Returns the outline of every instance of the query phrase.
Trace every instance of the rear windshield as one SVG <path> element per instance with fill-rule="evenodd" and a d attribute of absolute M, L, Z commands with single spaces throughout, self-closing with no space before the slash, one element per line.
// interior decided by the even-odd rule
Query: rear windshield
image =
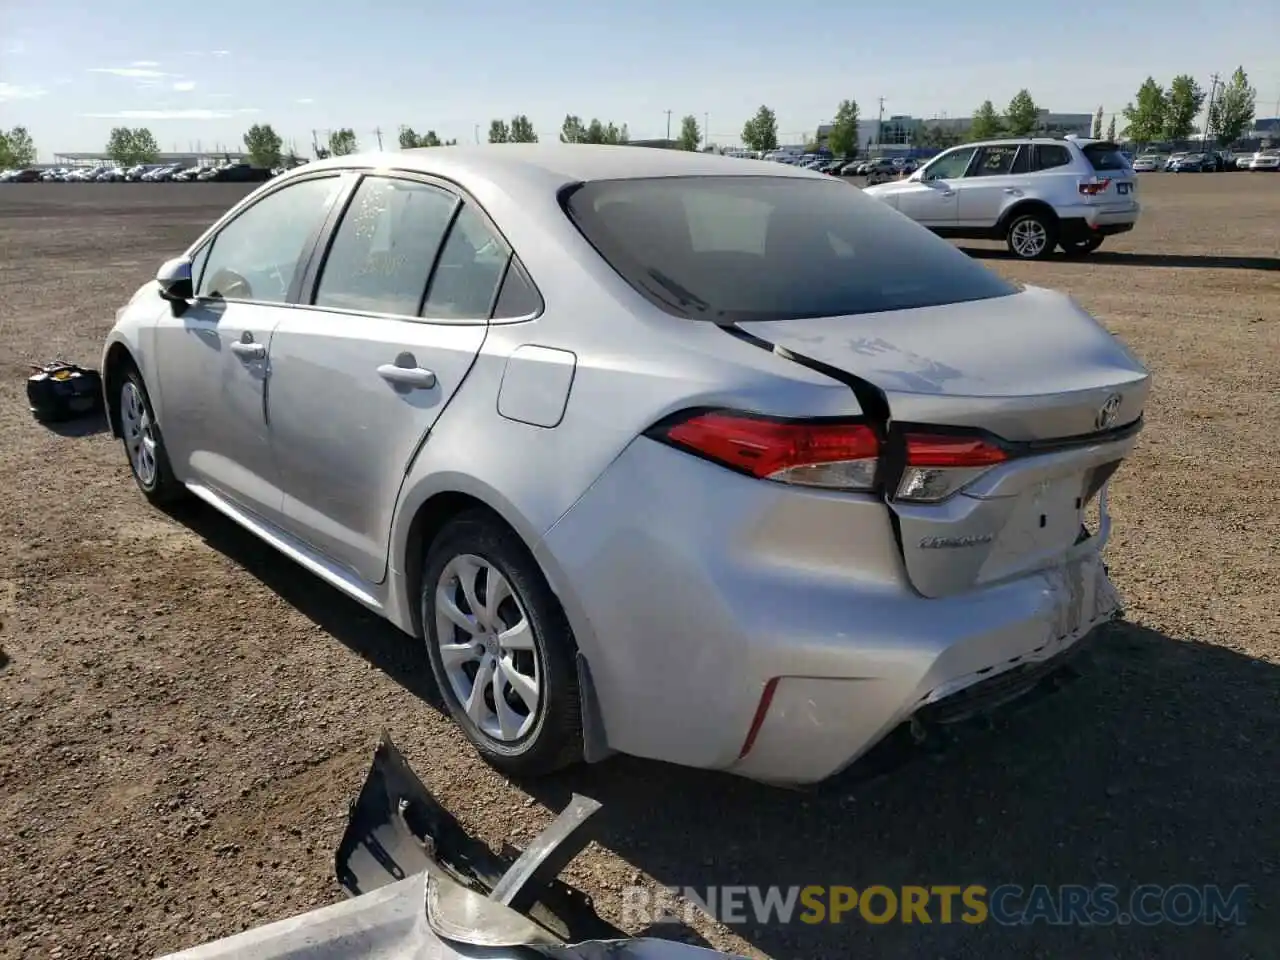
<path fill-rule="evenodd" d="M 1099 143 L 1085 146 L 1083 152 L 1096 171 L 1120 171 L 1129 169 L 1129 162 L 1114 144 Z"/>
<path fill-rule="evenodd" d="M 677 316 L 721 322 L 827 317 L 910 309 L 1012 295 L 1017 289 L 954 247 L 880 201 L 843 182 L 779 176 L 712 176 L 596 181 L 579 186 L 564 200 L 566 212 L 599 253 L 630 285 L 656 305 Z"/>

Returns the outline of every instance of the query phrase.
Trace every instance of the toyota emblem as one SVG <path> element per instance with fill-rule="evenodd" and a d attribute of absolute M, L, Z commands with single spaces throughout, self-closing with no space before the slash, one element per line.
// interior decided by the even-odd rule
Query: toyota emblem
<path fill-rule="evenodd" d="M 1122 396 L 1116 392 L 1108 397 L 1100 408 L 1095 419 L 1095 429 L 1102 431 L 1113 425 L 1119 413 L 1122 401 Z"/>

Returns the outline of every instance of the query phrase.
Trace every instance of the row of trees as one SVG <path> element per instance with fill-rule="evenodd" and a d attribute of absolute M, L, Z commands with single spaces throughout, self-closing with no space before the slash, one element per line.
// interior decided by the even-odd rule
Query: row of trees
<path fill-rule="evenodd" d="M 1126 137 L 1136 143 L 1183 140 L 1198 132 L 1195 121 L 1208 98 L 1209 108 L 1204 131 L 1221 145 L 1231 144 L 1252 126 L 1256 112 L 1256 89 L 1250 85 L 1247 75 L 1242 66 L 1237 68 L 1228 82 L 1206 92 L 1191 75 L 1178 75 L 1165 87 L 1149 76 L 1136 93 L 1134 101 L 1128 104 L 1122 112 L 1127 124 Z"/>
<path fill-rule="evenodd" d="M 16 126 L 8 130 L 0 130 L 0 170 L 4 170 L 27 167 L 35 163 L 37 154 L 33 139 L 26 127 Z"/>

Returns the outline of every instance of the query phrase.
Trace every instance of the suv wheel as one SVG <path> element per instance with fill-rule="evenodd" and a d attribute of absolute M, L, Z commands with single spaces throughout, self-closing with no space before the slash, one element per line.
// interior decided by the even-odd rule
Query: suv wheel
<path fill-rule="evenodd" d="M 1051 255 L 1057 242 L 1057 225 L 1052 219 L 1040 212 L 1019 213 L 1011 218 L 1006 228 L 1006 240 L 1009 250 L 1015 257 L 1025 260 L 1042 259 Z"/>
<path fill-rule="evenodd" d="M 1104 238 L 1100 236 L 1095 236 L 1079 240 L 1067 241 L 1061 241 L 1060 245 L 1064 253 L 1069 256 L 1084 256 L 1096 250 L 1102 245 Z"/>

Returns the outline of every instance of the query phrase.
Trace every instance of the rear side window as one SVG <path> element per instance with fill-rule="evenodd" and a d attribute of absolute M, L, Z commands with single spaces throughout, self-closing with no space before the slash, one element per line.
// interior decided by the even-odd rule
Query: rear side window
<path fill-rule="evenodd" d="M 567 214 L 602 256 L 634 289 L 667 312 L 685 318 L 722 322 L 856 315 L 1007 296 L 1017 289 L 951 245 L 884 204 L 841 182 L 774 176 L 715 176 L 597 181 L 578 186 L 564 200 Z"/>
<path fill-rule="evenodd" d="M 464 205 L 460 210 L 438 259 L 431 281 L 423 313 L 427 318 L 484 320 L 489 318 L 511 252 L 470 205 Z"/>
<path fill-rule="evenodd" d="M 1072 158 L 1068 149 L 1062 146 L 1041 144 L 1036 146 L 1036 160 L 1033 170 L 1042 171 L 1069 165 Z"/>
<path fill-rule="evenodd" d="M 1122 171 L 1130 169 L 1129 164 L 1116 145 L 1100 143 L 1084 146 L 1083 152 L 1095 171 Z"/>

